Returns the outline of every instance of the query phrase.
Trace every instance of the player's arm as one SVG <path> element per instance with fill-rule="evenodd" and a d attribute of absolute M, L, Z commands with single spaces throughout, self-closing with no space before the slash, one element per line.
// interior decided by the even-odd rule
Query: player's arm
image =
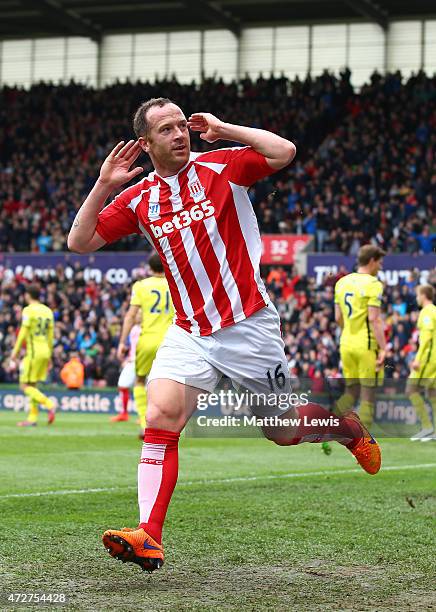
<path fill-rule="evenodd" d="M 10 365 L 16 365 L 16 361 L 20 351 L 23 344 L 27 339 L 29 334 L 29 327 L 23 324 L 20 329 L 13 349 L 10 358 Z"/>
<path fill-rule="evenodd" d="M 126 342 L 131 330 L 134 325 L 140 306 L 136 305 L 130 305 L 129 310 L 128 310 L 124 319 L 121 333 L 118 346 L 117 352 L 117 356 L 120 362 L 123 360 L 128 347 L 127 346 Z"/>
<path fill-rule="evenodd" d="M 433 330 L 430 328 L 424 328 L 420 330 L 419 339 L 419 348 L 413 361 L 411 365 L 413 369 L 418 370 L 420 367 L 423 360 L 424 355 L 429 351 L 432 342 L 433 334 Z"/>
<path fill-rule="evenodd" d="M 54 345 L 54 325 L 53 321 L 51 321 L 48 327 L 47 334 L 47 343 L 50 350 L 50 355 L 52 354 Z"/>
<path fill-rule="evenodd" d="M 96 230 L 99 212 L 112 192 L 141 173 L 143 168 L 137 167 L 130 171 L 131 166 L 141 153 L 141 149 L 137 141 L 131 140 L 125 144 L 124 141 L 119 142 L 105 160 L 102 165 L 99 176 L 93 188 L 85 200 L 78 212 L 69 233 L 67 243 L 70 250 L 80 253 L 92 252 L 102 247 L 107 242 Z"/>
<path fill-rule="evenodd" d="M 210 113 L 195 113 L 190 116 L 188 123 L 189 128 L 200 133 L 200 138 L 210 143 L 212 143 L 220 139 L 238 142 L 250 146 L 257 152 L 264 156 L 268 165 L 275 170 L 281 169 L 288 165 L 294 158 L 296 153 L 296 147 L 294 143 L 271 132 L 265 130 L 232 124 L 223 122 L 215 116 Z"/>
<path fill-rule="evenodd" d="M 344 326 L 344 321 L 342 311 L 339 305 L 340 304 L 335 303 L 335 320 L 338 325 L 342 330 Z"/>
<path fill-rule="evenodd" d="M 384 325 L 381 313 L 381 308 L 374 306 L 368 306 L 368 318 L 370 327 L 373 332 L 379 348 L 376 364 L 379 370 L 382 366 L 386 355 L 386 344 L 384 332 Z"/>

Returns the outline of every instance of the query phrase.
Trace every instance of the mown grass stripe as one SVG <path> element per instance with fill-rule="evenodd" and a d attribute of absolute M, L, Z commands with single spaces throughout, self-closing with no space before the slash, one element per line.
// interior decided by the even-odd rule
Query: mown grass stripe
<path fill-rule="evenodd" d="M 243 482 L 267 480 L 273 480 L 293 478 L 308 478 L 313 477 L 342 475 L 358 473 L 363 473 L 362 468 L 355 468 L 353 469 L 327 470 L 306 472 L 296 472 L 281 474 L 271 474 L 234 477 L 219 479 L 201 479 L 190 481 L 180 481 L 177 487 L 203 485 L 224 484 L 236 482 Z M 106 492 L 116 492 L 133 489 L 136 489 L 136 484 L 123 487 L 111 487 L 61 490 L 27 493 L 17 493 L 0 495 L 0 499 L 53 496 L 84 494 Z M 436 463 L 421 464 L 397 466 L 384 466 L 380 474 L 387 471 L 400 471 L 407 470 L 436 468 Z"/>

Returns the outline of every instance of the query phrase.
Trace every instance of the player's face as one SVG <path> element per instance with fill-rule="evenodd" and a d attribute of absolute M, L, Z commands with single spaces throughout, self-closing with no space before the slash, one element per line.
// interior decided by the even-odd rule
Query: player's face
<path fill-rule="evenodd" d="M 371 271 L 371 275 L 376 276 L 377 276 L 383 265 L 383 259 L 371 259 L 370 262 Z"/>
<path fill-rule="evenodd" d="M 150 127 L 147 137 L 139 140 L 142 147 L 150 156 L 155 167 L 167 169 L 175 173 L 188 162 L 190 153 L 190 140 L 189 131 L 186 118 L 180 108 L 174 104 L 168 104 L 162 107 L 152 107 L 147 114 L 147 119 Z"/>
<path fill-rule="evenodd" d="M 416 300 L 419 307 L 423 306 L 422 305 L 422 300 L 423 296 L 422 296 L 421 292 L 417 291 L 416 294 Z"/>

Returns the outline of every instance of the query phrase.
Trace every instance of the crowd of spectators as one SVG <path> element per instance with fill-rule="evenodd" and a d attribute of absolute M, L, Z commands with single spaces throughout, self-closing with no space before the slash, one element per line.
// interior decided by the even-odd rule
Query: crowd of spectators
<path fill-rule="evenodd" d="M 209 79 L 200 85 L 182 85 L 173 80 L 153 83 L 118 83 L 99 91 L 77 84 L 59 87 L 47 84 L 35 85 L 28 91 L 11 88 L 0 89 L 0 252 L 45 252 L 66 250 L 66 236 L 76 212 L 95 181 L 103 159 L 116 142 L 132 136 L 131 119 L 135 108 L 147 98 L 163 95 L 176 100 L 188 115 L 197 110 L 208 110 L 224 120 L 269 129 L 295 141 L 298 155 L 292 166 L 254 185 L 249 192 L 263 233 L 312 234 L 311 250 L 355 255 L 362 244 L 373 241 L 392 253 L 432 253 L 436 237 L 436 78 L 420 73 L 404 81 L 399 73 L 382 76 L 376 72 L 358 94 L 351 85 L 348 70 L 336 76 L 328 73 L 302 81 L 274 78 L 243 79 L 240 83 L 224 84 L 220 79 Z M 72 352 L 78 352 L 85 367 L 86 383 L 115 386 L 120 366 L 115 356 L 121 321 L 128 305 L 129 287 L 107 283 L 85 282 L 83 271 L 77 269 L 72 281 L 59 266 L 54 277 L 44 284 L 42 298 L 55 312 L 56 326 L 51 382 L 59 382 L 59 371 Z M 300 277 L 289 269 L 274 268 L 264 271 L 267 286 L 280 312 L 291 371 L 303 377 L 339 376 L 338 331 L 333 318 L 333 278 L 317 287 L 314 279 Z M 406 376 L 416 348 L 416 307 L 413 290 L 418 278 L 413 271 L 408 283 L 386 287 L 385 308 L 390 341 L 386 371 L 391 378 Z M 20 319 L 25 280 L 18 275 L 12 280 L 0 279 L 0 354 L 7 357 L 13 345 Z M 111 246 L 110 250 L 146 250 L 143 237 L 131 236 Z M 0 364 L 0 381 L 15 381 L 16 373 L 7 373 Z M 202 150 L 210 146 L 193 134 L 193 150 Z M 152 168 L 144 155 L 137 160 L 146 173 Z"/>
<path fill-rule="evenodd" d="M 217 79 L 208 79 L 200 85 L 181 85 L 174 80 L 151 83 L 119 83 L 98 91 L 72 82 L 69 86 L 35 85 L 28 91 L 4 87 L 0 94 L 0 250 L 41 252 L 66 250 L 65 238 L 76 212 L 95 181 L 102 161 L 116 142 L 132 137 L 131 117 L 138 104 L 149 97 L 164 95 L 178 102 L 188 116 L 193 111 L 208 110 L 224 120 L 272 130 L 297 143 L 297 159 L 291 167 L 255 185 L 250 191 L 261 229 L 265 233 L 304 233 L 314 235 L 313 248 L 319 251 L 336 251 L 355 254 L 361 244 L 373 240 L 393 252 L 431 252 L 436 238 L 436 104 L 436 77 L 430 78 L 421 73 L 404 82 L 399 73 L 384 76 L 374 73 L 369 83 L 357 94 L 350 83 L 350 73 L 345 71 L 337 77 L 328 73 L 306 80 L 279 78 L 244 79 L 239 83 L 226 84 Z M 111 247 L 120 250 L 145 249 L 143 237 L 133 236 Z M 203 149 L 210 146 L 193 133 L 193 149 Z M 137 161 L 148 173 L 151 164 L 144 154 Z"/>
<path fill-rule="evenodd" d="M 85 282 L 84 273 L 77 263 L 73 279 L 67 278 L 61 265 L 52 277 L 42 284 L 41 300 L 55 311 L 55 343 L 49 382 L 60 383 L 60 371 L 71 355 L 77 353 L 85 367 L 85 384 L 95 386 L 116 386 L 121 365 L 117 360 L 116 351 L 123 318 L 129 304 L 130 285 L 112 284 L 105 280 L 98 284 L 94 281 Z M 342 268 L 337 275 L 326 278 L 318 287 L 314 279 L 299 275 L 290 267 L 273 266 L 262 270 L 269 294 L 276 305 L 282 321 L 282 328 L 290 370 L 294 374 L 314 381 L 341 377 L 338 347 L 340 330 L 334 321 L 334 284 L 346 271 Z M 416 325 L 418 310 L 414 293 L 421 274 L 411 269 L 409 277 L 396 286 L 386 285 L 383 306 L 388 346 L 385 374 L 387 378 L 405 380 L 417 349 L 417 334 Z M 24 305 L 24 293 L 27 281 L 17 273 L 14 278 L 0 280 L 0 354 L 3 358 L 0 363 L 0 382 L 16 382 L 18 372 L 8 372 L 5 364 L 14 344 L 20 323 L 21 310 Z M 436 268 L 431 273 L 428 281 L 436 285 Z"/>

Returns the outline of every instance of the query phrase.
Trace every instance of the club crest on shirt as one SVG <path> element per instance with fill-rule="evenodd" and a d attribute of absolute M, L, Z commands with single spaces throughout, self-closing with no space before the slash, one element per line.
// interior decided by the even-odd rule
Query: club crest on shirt
<path fill-rule="evenodd" d="M 193 180 L 188 183 L 188 188 L 191 196 L 195 203 L 198 203 L 206 198 L 205 190 L 200 181 L 197 175 Z"/>

